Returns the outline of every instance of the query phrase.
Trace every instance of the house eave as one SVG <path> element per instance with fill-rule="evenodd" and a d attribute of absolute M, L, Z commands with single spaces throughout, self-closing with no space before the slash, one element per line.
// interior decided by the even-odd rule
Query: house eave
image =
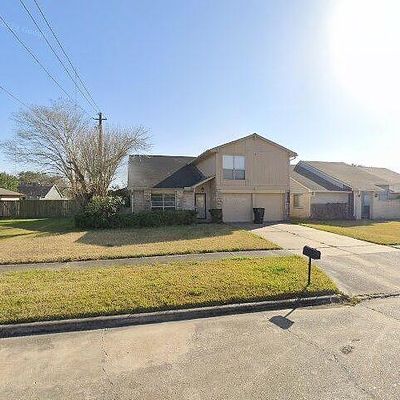
<path fill-rule="evenodd" d="M 215 178 L 215 176 L 212 176 L 208 177 L 197 183 L 191 186 L 189 187 L 193 189 L 194 189 L 199 186 Z"/>

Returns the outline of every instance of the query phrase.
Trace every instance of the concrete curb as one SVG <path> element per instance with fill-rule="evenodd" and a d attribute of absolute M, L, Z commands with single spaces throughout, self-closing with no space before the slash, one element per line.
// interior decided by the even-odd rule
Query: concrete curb
<path fill-rule="evenodd" d="M 75 319 L 47 321 L 28 323 L 0 325 L 0 338 L 55 333 L 100 329 L 165 322 L 227 315 L 244 313 L 302 307 L 322 305 L 341 302 L 345 299 L 340 295 L 329 295 L 327 296 L 322 296 L 281 300 L 234 304 L 186 309 L 173 310 L 144 313 L 94 317 Z"/>

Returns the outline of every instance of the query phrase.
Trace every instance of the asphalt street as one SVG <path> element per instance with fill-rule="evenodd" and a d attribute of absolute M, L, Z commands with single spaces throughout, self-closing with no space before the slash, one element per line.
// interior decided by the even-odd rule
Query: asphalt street
<path fill-rule="evenodd" d="M 400 399 L 400 297 L 364 301 L 356 306 L 336 306 L 267 312 L 92 331 L 4 339 L 0 339 L 0 399 L 152 399 L 319 399 Z"/>

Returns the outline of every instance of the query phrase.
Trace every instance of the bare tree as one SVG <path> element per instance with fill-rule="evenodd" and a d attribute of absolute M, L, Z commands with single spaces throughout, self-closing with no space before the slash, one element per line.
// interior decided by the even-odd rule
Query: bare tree
<path fill-rule="evenodd" d="M 146 149 L 148 145 L 148 131 L 142 127 L 130 128 L 110 127 L 101 132 L 78 106 L 68 101 L 61 100 L 54 103 L 50 106 L 33 106 L 29 109 L 19 111 L 13 118 L 16 124 L 15 137 L 3 143 L 4 152 L 15 161 L 26 164 L 34 164 L 42 170 L 59 175 L 66 178 L 70 185 L 71 192 L 82 204 L 86 204 L 93 196 L 104 196 L 126 156 L 132 151 L 140 151 Z"/>

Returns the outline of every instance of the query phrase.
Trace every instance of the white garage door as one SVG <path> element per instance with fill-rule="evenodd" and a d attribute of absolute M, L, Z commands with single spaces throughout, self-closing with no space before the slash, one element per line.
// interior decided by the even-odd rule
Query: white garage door
<path fill-rule="evenodd" d="M 255 194 L 254 201 L 256 207 L 260 207 L 265 208 L 264 221 L 279 221 L 284 219 L 284 194 Z"/>
<path fill-rule="evenodd" d="M 224 222 L 250 222 L 253 218 L 252 213 L 252 209 L 251 194 L 234 194 L 230 193 L 223 195 L 223 218 Z"/>

